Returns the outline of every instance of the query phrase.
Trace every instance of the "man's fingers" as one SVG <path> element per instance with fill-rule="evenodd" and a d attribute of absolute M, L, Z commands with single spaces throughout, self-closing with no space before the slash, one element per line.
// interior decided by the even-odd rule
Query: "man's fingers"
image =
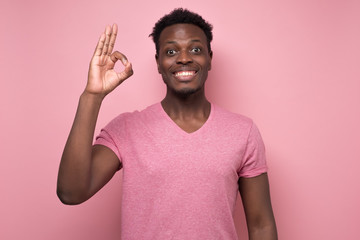
<path fill-rule="evenodd" d="M 123 54 L 117 51 L 113 52 L 110 56 L 110 59 L 115 63 L 119 60 L 121 61 L 124 66 L 126 66 L 127 62 L 128 62 L 126 56 Z"/>
<path fill-rule="evenodd" d="M 133 71 L 131 63 L 129 62 L 128 61 L 125 55 L 117 51 L 114 51 L 110 56 L 111 61 L 115 64 L 119 59 L 125 67 L 124 71 L 117 73 L 117 74 L 121 81 L 122 81 L 129 77 L 133 74 Z"/>
<path fill-rule="evenodd" d="M 109 43 L 108 54 L 109 56 L 112 52 L 115 44 L 115 42 L 117 35 L 118 29 L 117 24 L 113 24 L 112 29 L 111 35 Z"/>
<path fill-rule="evenodd" d="M 124 71 L 123 71 L 129 78 L 132 74 L 133 75 L 134 72 L 133 71 L 132 64 L 129 62 L 128 62 L 125 67 Z"/>
<path fill-rule="evenodd" d="M 101 35 L 96 47 L 94 55 L 95 56 L 109 55 L 112 53 L 115 43 L 118 30 L 118 28 L 116 24 L 112 24 L 114 25 L 112 27 L 108 25 L 105 29 L 105 32 Z"/>
<path fill-rule="evenodd" d="M 129 62 L 127 62 L 127 65 L 126 63 L 125 67 L 124 71 L 123 71 L 119 73 L 117 73 L 117 75 L 121 81 L 121 82 L 125 80 L 131 76 L 132 76 L 134 72 L 133 73 L 132 64 Z"/>
<path fill-rule="evenodd" d="M 110 26 L 106 26 L 105 33 L 105 40 L 104 45 L 102 51 L 102 55 L 108 55 L 109 44 L 111 36 L 111 32 L 112 30 Z"/>
<path fill-rule="evenodd" d="M 105 34 L 103 33 L 100 37 L 100 38 L 95 49 L 94 55 L 97 56 L 101 56 L 103 48 L 105 41 Z"/>

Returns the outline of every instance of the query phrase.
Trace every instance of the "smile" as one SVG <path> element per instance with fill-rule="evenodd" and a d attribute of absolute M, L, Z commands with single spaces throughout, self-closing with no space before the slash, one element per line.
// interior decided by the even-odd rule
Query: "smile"
<path fill-rule="evenodd" d="M 178 77 L 192 76 L 195 75 L 196 71 L 178 71 L 180 72 L 175 72 L 175 76 Z"/>

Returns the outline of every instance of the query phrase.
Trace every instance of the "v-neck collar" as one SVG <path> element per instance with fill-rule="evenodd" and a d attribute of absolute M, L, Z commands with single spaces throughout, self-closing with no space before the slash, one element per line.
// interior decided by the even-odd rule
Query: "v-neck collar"
<path fill-rule="evenodd" d="M 182 135 L 187 136 L 192 136 L 196 135 L 200 133 L 206 129 L 209 124 L 209 121 L 210 123 L 212 119 L 214 114 L 214 106 L 211 102 L 210 105 L 210 113 L 207 120 L 205 122 L 200 128 L 193 132 L 189 133 L 184 130 L 172 120 L 170 116 L 168 115 L 164 109 L 161 104 L 161 102 L 159 102 L 157 107 L 159 108 L 161 113 L 165 118 L 169 124 L 174 130 L 178 132 Z"/>

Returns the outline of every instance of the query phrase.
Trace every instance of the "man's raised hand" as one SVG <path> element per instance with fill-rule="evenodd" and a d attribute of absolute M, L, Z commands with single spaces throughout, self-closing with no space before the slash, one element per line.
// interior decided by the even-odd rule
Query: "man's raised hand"
<path fill-rule="evenodd" d="M 101 96 L 103 98 L 125 80 L 130 77 L 133 73 L 132 67 L 131 63 L 127 60 L 126 56 L 121 53 L 117 51 L 112 52 L 114 47 L 117 34 L 118 28 L 116 24 L 112 26 L 107 26 L 104 33 L 101 36 L 96 47 L 94 54 L 91 60 L 89 69 L 87 86 L 86 87 L 85 92 Z M 115 64 L 119 59 L 125 67 L 122 72 L 116 72 L 114 69 Z"/>

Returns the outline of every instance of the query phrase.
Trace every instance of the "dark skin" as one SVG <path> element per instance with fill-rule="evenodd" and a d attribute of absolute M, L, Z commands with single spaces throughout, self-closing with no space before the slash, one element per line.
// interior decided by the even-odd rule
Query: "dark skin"
<path fill-rule="evenodd" d="M 277 240 L 277 231 L 274 217 L 271 204 L 269 186 L 268 177 L 266 173 L 264 173 L 256 177 L 248 178 L 240 178 L 238 182 L 240 194 L 242 199 L 244 209 L 248 228 L 249 240 Z"/>
<path fill-rule="evenodd" d="M 96 122 L 103 98 L 133 74 L 132 67 L 124 55 L 117 51 L 113 52 L 114 45 L 117 33 L 117 25 L 106 27 L 105 33 L 101 36 L 90 64 L 87 85 L 80 98 L 76 115 L 62 157 L 59 170 L 57 192 L 61 201 L 66 204 L 80 204 L 88 199 L 104 186 L 121 167 L 117 156 L 107 147 L 98 145 L 92 146 Z M 201 128 L 208 118 L 211 110 L 210 104 L 205 95 L 205 84 L 208 72 L 211 68 L 212 53 L 207 48 L 207 40 L 203 31 L 197 26 L 190 24 L 176 24 L 163 29 L 159 41 L 159 53 L 155 56 L 159 72 L 162 76 L 167 88 L 167 93 L 161 103 L 165 111 L 176 124 L 186 132 L 191 133 Z M 277 239 L 276 227 L 271 205 L 267 173 L 256 177 L 239 179 L 239 190 L 241 194 L 248 227 L 250 240 L 273 240 Z M 119 73 L 114 71 L 114 65 L 119 59 L 125 67 L 124 71 Z"/>
<path fill-rule="evenodd" d="M 196 131 L 205 123 L 210 113 L 210 104 L 205 95 L 205 82 L 208 76 L 208 72 L 211 68 L 212 53 L 207 50 L 207 40 L 205 35 L 199 27 L 189 24 L 177 24 L 168 27 L 163 30 L 159 39 L 159 52 L 156 56 L 158 70 L 161 75 L 167 87 L 167 94 L 161 103 L 164 109 L 176 124 L 185 131 L 189 133 Z"/>
<path fill-rule="evenodd" d="M 80 97 L 76 114 L 71 130 L 62 155 L 58 176 L 57 193 L 59 198 L 63 203 L 73 205 L 82 203 L 88 199 L 104 186 L 121 167 L 116 155 L 109 148 L 102 146 L 92 146 L 96 122 L 103 98 L 133 74 L 132 66 L 127 60 L 125 56 L 119 52 L 113 50 L 117 34 L 117 25 L 107 26 L 100 38 L 90 63 L 87 85 Z M 115 64 L 119 59 L 125 67 L 124 71 L 119 73 L 114 71 Z"/>

